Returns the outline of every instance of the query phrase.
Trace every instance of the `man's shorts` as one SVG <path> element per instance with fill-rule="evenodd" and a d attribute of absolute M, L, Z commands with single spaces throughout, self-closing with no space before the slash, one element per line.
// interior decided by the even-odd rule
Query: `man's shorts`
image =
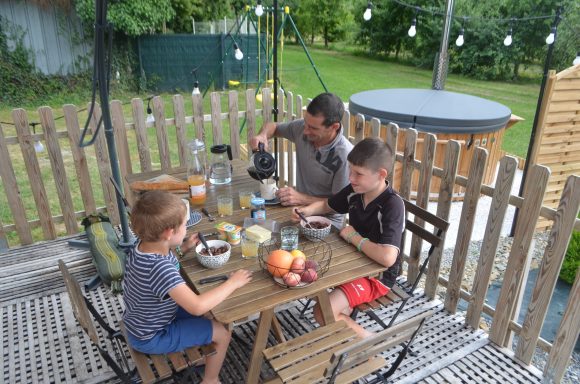
<path fill-rule="evenodd" d="M 346 295 L 350 307 L 353 308 L 363 303 L 367 303 L 380 297 L 388 293 L 390 289 L 379 280 L 374 278 L 369 278 L 363 277 L 344 284 L 337 287 L 339 289 Z"/>
<path fill-rule="evenodd" d="M 211 344 L 213 335 L 213 329 L 211 320 L 200 316 L 193 316 L 181 308 L 178 308 L 175 319 L 164 328 L 157 332 L 151 339 L 143 340 L 135 337 L 128 332 L 129 344 L 135 349 L 141 352 L 149 354 L 161 354 L 182 351 L 190 347 Z"/>

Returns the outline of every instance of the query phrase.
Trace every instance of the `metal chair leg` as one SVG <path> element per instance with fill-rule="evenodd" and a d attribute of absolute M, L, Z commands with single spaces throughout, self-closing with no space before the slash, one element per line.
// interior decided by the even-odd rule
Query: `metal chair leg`
<path fill-rule="evenodd" d="M 299 318 L 302 319 L 304 318 L 305 313 L 309 307 L 309 306 L 312 301 L 312 299 L 308 299 L 301 311 L 299 315 Z"/>

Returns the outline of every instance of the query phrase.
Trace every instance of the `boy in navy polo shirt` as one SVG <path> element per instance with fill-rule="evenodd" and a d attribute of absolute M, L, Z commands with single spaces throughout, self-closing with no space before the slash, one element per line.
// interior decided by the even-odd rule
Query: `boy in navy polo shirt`
<path fill-rule="evenodd" d="M 128 334 L 128 341 L 135 349 L 145 353 L 158 354 L 181 351 L 189 347 L 215 343 L 216 354 L 207 357 L 203 383 L 219 383 L 219 375 L 231 337 L 230 332 L 220 323 L 202 316 L 220 303 L 238 288 L 242 287 L 251 280 L 251 271 L 239 270 L 231 274 L 228 280 L 211 291 L 198 295 L 188 287 L 179 272 L 179 263 L 172 250 L 179 246 L 186 252 L 195 246 L 198 241 L 197 233 L 186 238 L 186 205 L 175 195 L 161 191 L 151 191 L 145 193 L 133 207 L 131 215 L 132 228 L 140 240 L 131 251 L 127 260 L 125 276 L 123 280 L 125 308 L 123 318 Z"/>
<path fill-rule="evenodd" d="M 330 293 L 330 300 L 335 319 L 344 321 L 361 337 L 369 337 L 372 333 L 366 330 L 349 317 L 354 307 L 362 303 L 369 302 L 387 293 L 394 283 L 401 267 L 400 246 L 405 219 L 404 202 L 393 190 L 386 180 L 391 160 L 391 149 L 379 138 L 366 138 L 357 144 L 349 154 L 347 159 L 350 165 L 349 180 L 350 184 L 335 195 L 323 201 L 319 201 L 297 209 L 307 216 L 334 212 L 339 213 L 349 213 L 349 225 L 340 231 L 340 236 L 370 258 L 386 267 L 381 280 L 373 278 L 361 278 L 342 285 Z M 324 324 L 318 304 L 314 307 L 314 316 L 319 323 Z M 294 212 L 294 220 L 299 221 L 298 215 Z"/>

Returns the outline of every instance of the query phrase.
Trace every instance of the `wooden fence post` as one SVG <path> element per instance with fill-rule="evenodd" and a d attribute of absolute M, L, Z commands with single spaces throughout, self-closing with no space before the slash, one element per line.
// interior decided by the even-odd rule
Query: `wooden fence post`
<path fill-rule="evenodd" d="M 184 100 L 182 95 L 177 94 L 172 97 L 174 117 L 175 122 L 176 138 L 177 149 L 179 161 L 180 166 L 187 166 L 188 141 L 187 128 L 186 124 Z"/>
<path fill-rule="evenodd" d="M 140 172 L 148 172 L 152 170 L 151 156 L 148 139 L 146 123 L 145 119 L 143 101 L 137 98 L 133 98 L 131 103 L 132 107 L 134 126 L 140 162 Z"/>
<path fill-rule="evenodd" d="M 546 314 L 568 246 L 580 205 L 580 176 L 570 176 L 564 187 L 554 223 L 550 232 L 550 239 L 544 253 L 525 318 L 520 333 L 515 356 L 526 364 L 530 364 L 532 359 Z"/>
<path fill-rule="evenodd" d="M 228 93 L 228 110 L 229 118 L 230 138 L 230 142 L 232 153 L 234 159 L 240 159 L 240 140 L 239 123 L 239 119 L 238 92 L 233 90 Z"/>
<path fill-rule="evenodd" d="M 436 215 L 448 222 L 449 218 L 455 182 L 458 167 L 460 150 L 460 144 L 456 141 L 450 140 L 446 146 L 446 152 L 443 166 L 438 199 Z M 444 246 L 436 248 L 429 261 L 427 275 L 426 274 L 425 295 L 431 299 L 435 298 L 437 294 L 441 260 L 444 248 Z"/>
<path fill-rule="evenodd" d="M 460 296 L 461 285 L 463 277 L 467 255 L 473 228 L 475 221 L 477 206 L 479 200 L 481 187 L 487 158 L 487 151 L 478 146 L 475 150 L 469 172 L 468 180 L 459 223 L 459 229 L 449 276 L 449 283 L 447 290 L 445 301 L 445 310 L 455 314 Z"/>
<path fill-rule="evenodd" d="M 501 233 L 501 229 L 509 203 L 509 199 L 517 167 L 517 159 L 507 156 L 501 159 L 497 175 L 495 187 L 486 227 L 472 289 L 472 296 L 467 310 L 466 323 L 475 329 L 479 329 L 479 323 L 481 314 L 487 293 L 490 278 Z"/>
<path fill-rule="evenodd" d="M 522 287 L 525 283 L 530 259 L 529 250 L 549 176 L 551 172 L 545 167 L 536 165 L 530 168 L 530 176 L 527 181 L 523 196 L 524 200 L 520 209 L 520 213 L 516 228 L 505 274 L 496 307 L 502 309 L 495 312 L 492 323 L 489 336 L 490 341 L 500 346 L 507 347 L 512 332 L 509 330 L 510 321 L 517 318 L 521 301 Z"/>
<path fill-rule="evenodd" d="M 223 144 L 222 128 L 221 119 L 221 101 L 219 92 L 211 92 L 210 97 L 211 114 L 211 118 L 213 138 L 213 145 Z"/>
<path fill-rule="evenodd" d="M 171 163 L 169 146 L 168 142 L 167 125 L 166 125 L 164 108 L 163 99 L 159 96 L 157 96 L 152 99 L 153 109 L 153 114 L 155 118 L 155 129 L 159 153 L 159 158 L 162 171 L 168 171 L 171 167 Z"/>
<path fill-rule="evenodd" d="M 56 239 L 56 232 L 50 209 L 50 204 L 42 178 L 40 167 L 38 161 L 34 148 L 33 140 L 31 135 L 27 113 L 24 109 L 16 109 L 12 111 L 12 116 L 15 126 L 24 162 L 26 167 L 31 189 L 35 200 L 40 222 L 45 239 Z"/>

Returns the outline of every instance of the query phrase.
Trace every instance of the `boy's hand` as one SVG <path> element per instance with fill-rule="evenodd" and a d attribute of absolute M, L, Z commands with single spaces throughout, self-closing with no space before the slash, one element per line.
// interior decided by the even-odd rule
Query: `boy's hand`
<path fill-rule="evenodd" d="M 236 288 L 240 288 L 248 283 L 252 280 L 252 272 L 247 270 L 242 269 L 231 273 L 229 277 L 228 281 L 230 281 L 234 284 Z"/>
<path fill-rule="evenodd" d="M 186 253 L 190 250 L 194 248 L 199 242 L 199 238 L 197 233 L 195 233 L 187 237 L 185 237 L 182 245 L 181 246 L 182 252 Z"/>
<path fill-rule="evenodd" d="M 291 220 L 294 222 L 298 223 L 302 220 L 301 219 L 297 212 L 300 212 L 303 216 L 307 217 L 308 216 L 307 211 L 307 207 L 305 206 L 302 206 L 292 209 L 292 215 Z"/>
<path fill-rule="evenodd" d="M 347 225 L 339 233 L 342 238 L 348 242 L 350 242 L 346 239 L 352 239 L 353 235 L 352 234 L 357 231 L 352 227 L 353 226 Z"/>

